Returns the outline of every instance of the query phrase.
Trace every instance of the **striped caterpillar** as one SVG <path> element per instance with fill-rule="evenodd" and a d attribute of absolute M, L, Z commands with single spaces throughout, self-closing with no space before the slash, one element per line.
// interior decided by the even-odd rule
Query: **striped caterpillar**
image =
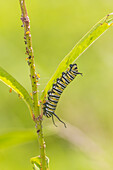
<path fill-rule="evenodd" d="M 54 121 L 53 115 L 61 122 L 63 123 L 66 128 L 66 125 L 55 113 L 56 108 L 61 95 L 64 90 L 71 81 L 79 74 L 81 74 L 81 75 L 83 74 L 78 72 L 77 64 L 70 64 L 70 67 L 68 71 L 64 72 L 63 72 L 61 77 L 56 80 L 58 81 L 54 84 L 53 85 L 51 91 L 48 91 L 48 99 L 43 105 L 43 113 L 47 118 L 52 117 L 53 124 L 56 126 L 55 122 Z"/>

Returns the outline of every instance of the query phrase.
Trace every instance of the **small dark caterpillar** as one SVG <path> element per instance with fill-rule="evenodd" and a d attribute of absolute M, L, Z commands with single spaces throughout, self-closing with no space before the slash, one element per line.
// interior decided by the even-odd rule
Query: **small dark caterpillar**
<path fill-rule="evenodd" d="M 70 68 L 69 71 L 64 72 L 62 73 L 62 77 L 57 79 L 57 82 L 55 84 L 54 83 L 52 88 L 51 91 L 48 91 L 48 100 L 42 105 L 44 105 L 43 109 L 43 113 L 46 117 L 50 118 L 48 117 L 52 117 L 53 124 L 56 126 L 55 122 L 54 121 L 53 114 L 56 118 L 57 117 L 58 120 L 63 123 L 66 128 L 66 124 L 55 114 L 56 107 L 60 97 L 63 91 L 67 86 L 77 75 L 77 74 L 81 74 L 81 75 L 83 74 L 78 72 L 77 64 L 70 64 Z"/>

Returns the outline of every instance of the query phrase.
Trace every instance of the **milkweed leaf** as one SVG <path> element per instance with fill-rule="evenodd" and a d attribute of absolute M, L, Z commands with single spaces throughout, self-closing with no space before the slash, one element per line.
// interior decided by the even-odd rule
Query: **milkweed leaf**
<path fill-rule="evenodd" d="M 92 28 L 85 36 L 81 39 L 80 40 L 74 47 L 65 57 L 61 62 L 58 67 L 56 71 L 49 81 L 44 90 L 42 94 L 41 100 L 43 101 L 47 94 L 48 90 L 50 90 L 50 89 L 55 81 L 56 81 L 57 78 L 60 77 L 62 72 L 67 70 L 66 69 L 69 67 L 70 64 L 74 63 L 81 54 L 87 49 L 106 31 L 113 25 L 113 18 L 110 17 L 113 17 L 113 13 L 112 13 L 108 15 L 101 20 L 95 25 Z"/>
<path fill-rule="evenodd" d="M 31 141 L 35 140 L 37 136 L 36 135 L 33 130 L 34 129 L 26 129 L 28 130 L 21 129 L 23 130 L 19 129 L 21 130 L 15 130 L 13 131 L 0 134 L 0 150 L 3 150 L 11 147 L 16 145 L 17 147 L 17 145 L 25 143 Z"/>
<path fill-rule="evenodd" d="M 21 144 L 26 143 L 30 141 L 33 141 L 37 139 L 37 135 L 33 128 L 30 128 L 26 129 L 12 129 L 9 131 L 8 132 L 7 128 L 5 132 L 1 132 L 0 135 L 0 150 L 2 150 L 7 149 L 11 147 L 20 145 Z M 44 128 L 43 129 L 45 133 L 46 138 L 47 137 L 53 135 L 57 133 L 58 132 L 54 130 L 52 126 L 51 128 L 50 124 L 49 126 L 47 126 Z"/>
<path fill-rule="evenodd" d="M 20 97 L 23 99 L 24 99 L 24 100 L 28 106 L 32 114 L 33 106 L 33 104 L 31 96 L 29 94 L 25 88 L 14 78 L 1 67 L 0 68 L 0 81 L 1 81 L 14 90 L 19 96 Z"/>

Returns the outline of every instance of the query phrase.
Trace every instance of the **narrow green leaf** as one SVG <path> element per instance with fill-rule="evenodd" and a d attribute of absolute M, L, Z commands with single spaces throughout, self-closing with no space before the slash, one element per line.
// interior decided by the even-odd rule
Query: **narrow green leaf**
<path fill-rule="evenodd" d="M 31 160 L 30 160 L 33 166 L 34 170 L 41 170 L 41 160 L 40 156 L 36 156 L 36 157 L 31 158 Z M 49 169 L 49 158 L 46 156 L 47 170 Z"/>
<path fill-rule="evenodd" d="M 36 129 L 31 128 L 29 129 L 12 129 L 11 131 L 7 131 L 7 130 L 6 128 L 6 132 L 4 132 L 0 133 L 0 150 L 6 149 L 16 145 L 16 146 L 21 144 L 26 143 L 30 141 L 36 140 L 37 138 L 37 134 L 35 130 Z M 53 127 L 54 126 L 49 126 L 51 125 L 47 126 L 43 129 L 45 133 L 46 138 L 48 136 L 49 136 L 53 135 L 57 133 L 58 132 L 54 130 Z"/>
<path fill-rule="evenodd" d="M 33 107 L 33 103 L 31 97 L 24 87 L 14 78 L 1 67 L 0 68 L 0 80 L 15 91 L 20 97 L 22 97 L 28 106 L 32 114 Z"/>
<path fill-rule="evenodd" d="M 26 130 L 16 130 L 14 131 L 1 134 L 0 135 L 0 150 L 6 149 L 13 146 L 25 143 L 31 141 L 36 140 L 36 132 L 35 134 L 33 129 L 28 129 Z"/>
<path fill-rule="evenodd" d="M 101 20 L 95 25 L 93 27 L 81 40 L 77 43 L 74 47 L 65 57 L 59 65 L 56 71 L 46 86 L 43 93 L 42 94 L 41 100 L 43 101 L 44 97 L 46 97 L 48 90 L 50 90 L 50 87 L 51 89 L 53 83 L 55 82 L 58 77 L 60 77 L 62 72 L 67 70 L 66 69 L 69 67 L 70 64 L 74 63 L 81 54 L 98 39 L 106 30 L 113 25 L 113 18 L 108 18 L 111 16 L 113 16 L 113 13 L 112 13 L 108 15 Z"/>

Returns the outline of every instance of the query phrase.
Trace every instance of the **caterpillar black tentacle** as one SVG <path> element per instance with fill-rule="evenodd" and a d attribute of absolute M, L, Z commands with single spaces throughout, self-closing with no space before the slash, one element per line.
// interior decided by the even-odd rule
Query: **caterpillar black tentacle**
<path fill-rule="evenodd" d="M 69 70 L 68 70 L 65 72 L 63 72 L 61 77 L 56 80 L 58 81 L 54 84 L 53 85 L 52 89 L 49 91 L 48 92 L 48 99 L 43 105 L 43 113 L 46 117 L 50 118 L 48 117 L 52 117 L 53 124 L 57 127 L 56 123 L 55 125 L 53 114 L 61 123 L 65 124 L 64 125 L 66 129 L 66 125 L 55 113 L 55 109 L 56 111 L 57 104 L 62 93 L 67 86 L 78 74 L 82 75 L 83 74 L 78 72 L 77 64 L 70 64 L 70 66 Z"/>
<path fill-rule="evenodd" d="M 57 127 L 57 125 L 55 123 L 53 115 L 52 116 L 52 120 L 54 125 Z"/>
<path fill-rule="evenodd" d="M 66 127 L 65 121 L 64 123 L 54 112 L 52 116 L 54 115 L 62 124 L 63 122 L 65 129 Z M 54 123 L 54 122 L 53 121 L 53 123 Z"/>

